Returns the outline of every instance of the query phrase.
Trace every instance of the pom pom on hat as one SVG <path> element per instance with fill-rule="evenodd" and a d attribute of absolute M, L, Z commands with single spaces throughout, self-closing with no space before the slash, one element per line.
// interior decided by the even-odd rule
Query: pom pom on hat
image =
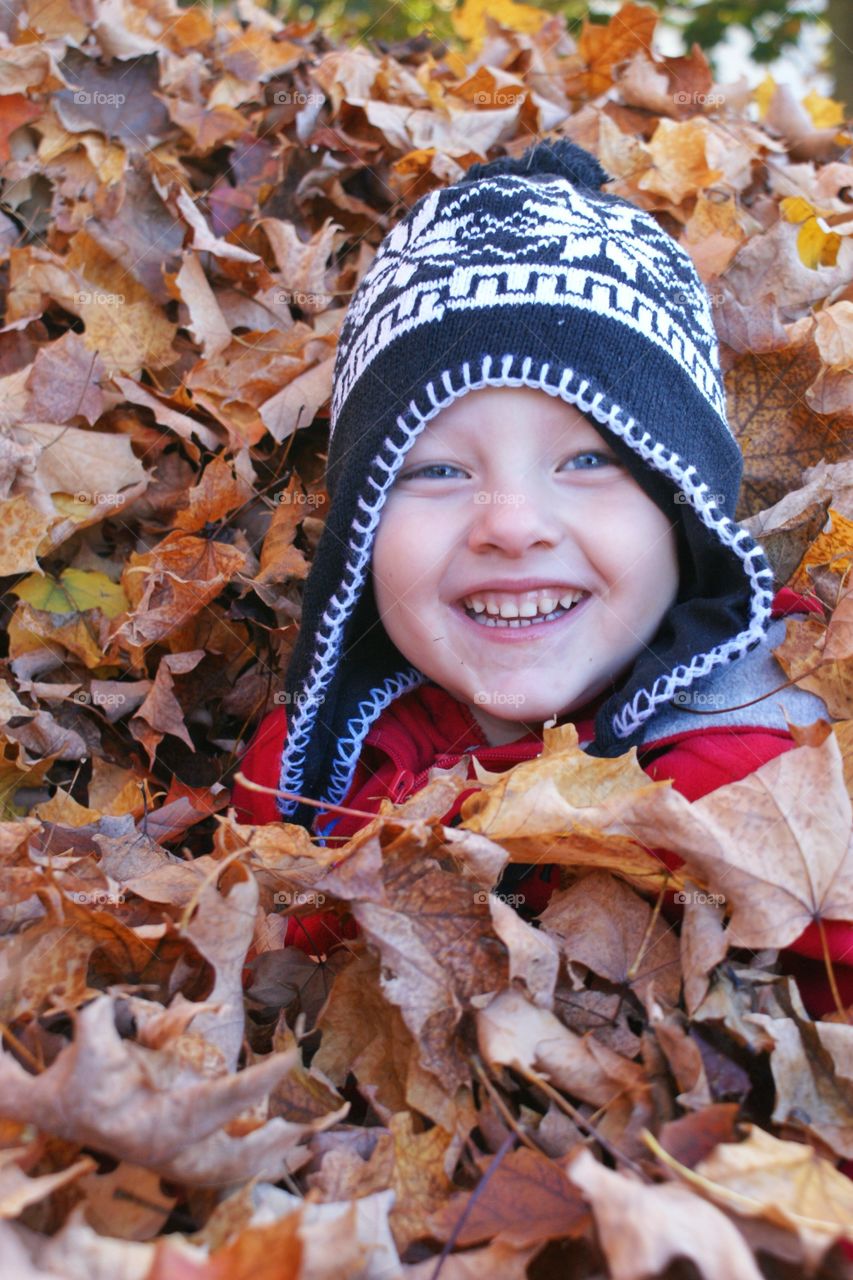
<path fill-rule="evenodd" d="M 563 177 L 576 186 L 598 191 L 610 177 L 595 157 L 570 140 L 562 138 L 551 140 L 541 140 L 519 157 L 502 156 L 487 162 L 478 162 L 472 165 L 457 185 L 500 174 L 513 174 L 523 177 L 551 175 Z"/>

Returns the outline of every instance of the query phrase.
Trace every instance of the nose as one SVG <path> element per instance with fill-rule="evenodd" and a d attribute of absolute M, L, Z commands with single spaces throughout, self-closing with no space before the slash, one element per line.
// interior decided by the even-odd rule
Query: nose
<path fill-rule="evenodd" d="M 496 547 L 511 556 L 522 556 L 530 547 L 541 544 L 556 546 L 564 535 L 564 525 L 554 506 L 540 490 L 535 491 L 535 485 L 509 484 L 503 489 L 481 490 L 474 495 L 472 517 L 469 535 L 469 549 L 477 551 Z"/>

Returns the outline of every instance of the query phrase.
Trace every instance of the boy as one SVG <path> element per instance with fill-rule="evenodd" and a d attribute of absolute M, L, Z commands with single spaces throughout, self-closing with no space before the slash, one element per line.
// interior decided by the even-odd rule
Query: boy
<path fill-rule="evenodd" d="M 771 651 L 784 636 L 783 615 L 813 606 L 786 589 L 777 593 L 763 549 L 733 520 L 743 463 L 728 424 L 709 300 L 688 256 L 650 215 L 599 189 L 607 176 L 593 157 L 567 140 L 540 141 L 519 158 L 474 165 L 461 181 L 422 197 L 386 236 L 347 309 L 336 357 L 326 484 L 332 502 L 304 593 L 301 631 L 286 678 L 285 704 L 265 718 L 240 766 L 246 777 L 308 798 L 374 812 L 385 794 L 399 803 L 425 783 L 431 766 L 449 767 L 467 751 L 492 771 L 540 754 L 543 724 L 571 719 L 588 754 L 612 758 L 635 746 L 650 777 L 667 778 L 690 800 L 746 775 L 793 744 L 784 717 L 803 724 L 828 714 L 822 700 L 797 688 L 753 702 L 785 681 Z M 234 787 L 237 820 L 300 822 L 323 840 L 348 838 L 367 821 Z M 806 931 L 788 957 L 813 1015 L 832 1009 L 817 941 Z M 286 941 L 322 951 L 353 930 L 330 912 L 289 924 Z M 529 914 L 542 909 L 550 892 L 549 868 L 509 868 L 500 888 L 522 882 Z M 841 924 L 832 936 L 843 999 L 853 1001 L 853 970 L 841 964 L 850 931 Z M 443 821 L 457 821 L 464 792 Z"/>

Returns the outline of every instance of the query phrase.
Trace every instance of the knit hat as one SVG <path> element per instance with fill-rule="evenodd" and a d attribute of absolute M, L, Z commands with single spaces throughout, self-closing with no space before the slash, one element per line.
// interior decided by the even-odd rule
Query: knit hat
<path fill-rule="evenodd" d="M 285 678 L 287 730 L 279 788 L 326 803 L 340 803 L 350 787 L 365 735 L 391 701 L 428 680 L 391 642 L 377 613 L 370 576 L 372 549 L 384 502 L 412 444 L 433 416 L 465 393 L 487 385 L 537 388 L 583 411 L 646 491 L 678 526 L 682 569 L 678 598 L 633 667 L 597 710 L 592 756 L 616 757 L 643 740 L 645 723 L 674 695 L 763 642 L 770 619 L 773 575 L 760 545 L 733 519 L 744 464 L 727 422 L 717 343 L 708 297 L 688 255 L 649 213 L 599 188 L 609 178 L 594 157 L 566 139 L 540 141 L 519 157 L 474 164 L 460 181 L 422 196 L 384 238 L 351 301 L 342 325 L 335 362 L 326 481 L 331 503 L 303 594 L 301 630 Z M 329 812 L 279 797 L 281 815 L 310 829 Z"/>

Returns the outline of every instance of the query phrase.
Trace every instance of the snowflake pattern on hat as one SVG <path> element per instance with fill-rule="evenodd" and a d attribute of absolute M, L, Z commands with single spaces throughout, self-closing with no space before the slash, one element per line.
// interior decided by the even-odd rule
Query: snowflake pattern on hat
<path fill-rule="evenodd" d="M 604 312 L 681 363 L 728 430 L 717 359 L 717 344 L 709 302 L 690 263 L 673 256 L 673 241 L 647 212 L 600 195 L 591 200 L 560 176 L 537 184 L 533 195 L 530 180 L 506 175 L 450 195 L 451 189 L 430 193 L 411 220 L 399 222 L 384 240 L 352 300 L 339 339 L 345 358 L 336 369 L 330 428 L 333 434 L 340 410 L 352 386 L 383 351 L 415 328 L 441 323 L 448 311 L 519 306 L 533 302 L 555 310 Z M 483 209 L 484 192 L 492 203 Z"/>

